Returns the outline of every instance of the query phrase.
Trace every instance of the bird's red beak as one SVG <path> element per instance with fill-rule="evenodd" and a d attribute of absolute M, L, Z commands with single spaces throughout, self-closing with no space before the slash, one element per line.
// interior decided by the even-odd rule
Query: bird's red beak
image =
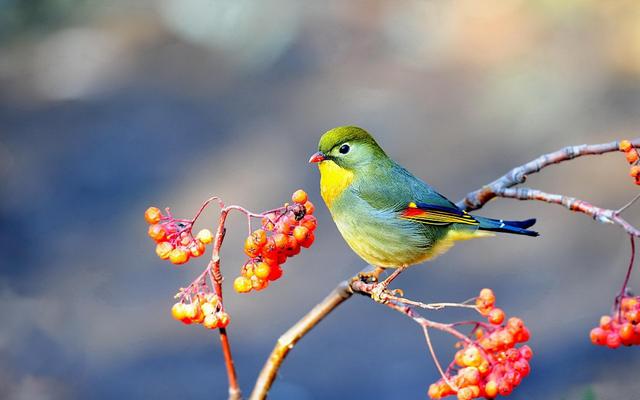
<path fill-rule="evenodd" d="M 319 152 L 314 153 L 309 160 L 309 163 L 318 163 L 326 159 L 326 158 L 325 154 L 319 151 Z"/>

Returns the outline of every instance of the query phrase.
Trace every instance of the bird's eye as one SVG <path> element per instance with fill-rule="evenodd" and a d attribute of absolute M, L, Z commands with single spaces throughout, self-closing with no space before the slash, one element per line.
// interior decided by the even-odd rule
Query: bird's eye
<path fill-rule="evenodd" d="M 343 144 L 339 149 L 339 152 L 342 154 L 347 154 L 349 152 L 350 148 L 351 147 L 347 144 Z"/>

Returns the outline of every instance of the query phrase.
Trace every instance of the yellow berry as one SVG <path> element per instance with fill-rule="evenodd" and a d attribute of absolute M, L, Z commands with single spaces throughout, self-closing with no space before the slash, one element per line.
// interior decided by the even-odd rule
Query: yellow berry
<path fill-rule="evenodd" d="M 208 229 L 203 229 L 198 232 L 198 233 L 196 237 L 198 240 L 204 244 L 209 244 L 213 241 L 213 236 L 212 232 Z"/>
<path fill-rule="evenodd" d="M 244 276 L 238 276 L 234 281 L 233 288 L 239 293 L 246 293 L 252 290 L 252 283 L 250 279 Z"/>

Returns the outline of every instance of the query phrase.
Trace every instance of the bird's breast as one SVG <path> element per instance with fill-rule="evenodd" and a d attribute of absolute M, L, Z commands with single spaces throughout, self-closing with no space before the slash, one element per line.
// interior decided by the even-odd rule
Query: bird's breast
<path fill-rule="evenodd" d="M 335 200 L 335 199 L 343 193 L 351 184 L 354 178 L 354 173 L 337 165 L 336 163 L 330 160 L 325 160 L 320 163 L 319 166 L 321 177 L 320 185 L 321 189 L 321 195 L 330 210 Z"/>

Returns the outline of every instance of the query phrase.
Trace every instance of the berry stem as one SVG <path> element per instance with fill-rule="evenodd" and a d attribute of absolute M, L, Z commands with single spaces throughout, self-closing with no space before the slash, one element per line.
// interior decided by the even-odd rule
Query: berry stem
<path fill-rule="evenodd" d="M 223 278 L 220 267 L 220 258 L 219 254 L 224 238 L 226 230 L 225 223 L 231 207 L 222 207 L 215 236 L 211 260 L 206 270 L 210 275 L 212 279 L 215 292 L 223 306 L 224 302 L 222 288 Z M 230 345 L 226 329 L 222 327 L 218 329 L 220 338 L 220 342 L 225 362 L 228 377 L 229 393 L 229 400 L 238 400 L 242 397 L 238 382 Z M 213 197 L 204 204 L 194 219 L 194 222 L 207 204 L 214 199 L 218 199 L 219 204 L 223 206 L 222 201 L 216 197 Z"/>
<path fill-rule="evenodd" d="M 622 286 L 619 294 L 616 298 L 615 302 L 615 306 L 617 311 L 617 318 L 619 323 L 621 320 L 621 301 L 626 293 L 632 270 L 633 270 L 635 255 L 635 239 L 633 235 L 628 235 L 630 236 L 631 250 L 631 256 L 629 266 L 625 278 L 624 282 Z"/>

